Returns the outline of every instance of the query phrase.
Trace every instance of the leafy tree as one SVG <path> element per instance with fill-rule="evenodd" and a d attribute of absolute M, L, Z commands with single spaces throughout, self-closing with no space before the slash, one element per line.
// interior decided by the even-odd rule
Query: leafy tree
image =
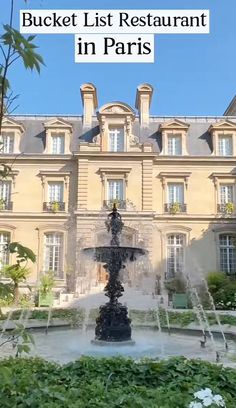
<path fill-rule="evenodd" d="M 37 47 L 34 43 L 35 36 L 31 35 L 27 37 L 24 36 L 17 30 L 13 26 L 14 4 L 14 0 L 9 0 L 10 8 L 10 18 L 8 24 L 3 24 L 0 34 L 0 50 L 1 54 L 0 63 L 0 135 L 2 130 L 2 124 L 4 116 L 12 112 L 12 105 L 18 96 L 14 96 L 8 77 L 9 71 L 18 59 L 23 63 L 26 69 L 35 70 L 40 73 L 41 64 L 44 64 L 43 59 L 36 51 Z M 34 254 L 31 250 L 16 242 L 8 244 L 8 252 L 16 254 L 16 264 L 8 267 L 5 272 L 14 282 L 15 301 L 19 296 L 18 284 L 26 275 L 26 267 L 22 266 L 22 262 L 26 262 L 30 260 L 35 263 L 36 259 Z M 10 171 L 12 166 L 0 162 L 0 180 L 7 177 Z M 0 152 L 2 147 L 0 143 Z"/>
<path fill-rule="evenodd" d="M 3 24 L 2 29 L 2 33 L 0 33 L 0 50 L 2 55 L 2 59 L 0 59 L 0 135 L 2 130 L 2 122 L 5 115 L 12 112 L 12 105 L 18 96 L 14 96 L 8 77 L 9 71 L 18 59 L 22 61 L 26 69 L 35 70 L 40 73 L 41 64 L 44 64 L 43 59 L 36 51 L 37 47 L 34 43 L 35 36 L 31 35 L 27 37 L 23 36 L 20 32 L 13 27 L 14 0 L 10 0 L 10 17 L 9 24 Z M 0 177 L 6 177 L 11 169 L 11 167 L 0 162 Z"/>
<path fill-rule="evenodd" d="M 7 245 L 7 249 L 11 254 L 16 254 L 16 263 L 10 266 L 5 266 L 2 271 L 2 275 L 7 278 L 11 279 L 13 283 L 13 287 L 14 301 L 15 305 L 18 305 L 20 297 L 19 284 L 26 281 L 27 277 L 30 273 L 30 269 L 27 267 L 28 261 L 36 262 L 36 257 L 32 250 L 28 248 L 23 246 L 17 242 L 13 242 Z"/>

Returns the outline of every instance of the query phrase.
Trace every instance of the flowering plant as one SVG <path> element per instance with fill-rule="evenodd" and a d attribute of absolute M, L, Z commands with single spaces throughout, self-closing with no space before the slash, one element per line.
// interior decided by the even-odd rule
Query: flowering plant
<path fill-rule="evenodd" d="M 226 407 L 223 399 L 221 395 L 217 394 L 215 395 L 213 394 L 211 389 L 207 388 L 206 388 L 194 393 L 194 395 L 195 401 L 192 401 L 189 406 L 189 408 L 202 408 L 207 407 L 211 408 L 216 407 Z"/>

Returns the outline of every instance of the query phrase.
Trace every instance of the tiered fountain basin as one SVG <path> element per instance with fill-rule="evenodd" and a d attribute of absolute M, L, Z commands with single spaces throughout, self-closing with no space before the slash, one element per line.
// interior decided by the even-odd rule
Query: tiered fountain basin
<path fill-rule="evenodd" d="M 107 264 L 113 258 L 115 258 L 116 262 L 118 260 L 124 263 L 128 261 L 133 262 L 137 260 L 139 256 L 143 256 L 147 254 L 147 251 L 142 248 L 133 247 L 119 246 L 100 246 L 98 247 L 91 247 L 85 248 L 83 249 L 84 253 L 92 257 L 95 262 L 99 262 Z"/>
<path fill-rule="evenodd" d="M 109 279 L 104 289 L 105 295 L 109 297 L 109 302 L 106 303 L 99 308 L 99 316 L 96 320 L 95 339 L 91 340 L 92 344 L 104 346 L 105 345 L 113 345 L 121 346 L 134 345 L 135 343 L 131 336 L 131 321 L 128 316 L 128 311 L 127 306 L 121 304 L 118 300 L 122 295 L 124 289 L 119 276 L 120 271 L 125 267 L 126 262 L 132 262 L 136 261 L 138 257 L 147 254 L 147 251 L 141 248 L 120 246 L 116 245 L 109 245 L 111 246 L 92 247 L 83 249 L 85 254 L 91 256 L 93 261 L 103 263 L 104 268 L 109 272 Z"/>

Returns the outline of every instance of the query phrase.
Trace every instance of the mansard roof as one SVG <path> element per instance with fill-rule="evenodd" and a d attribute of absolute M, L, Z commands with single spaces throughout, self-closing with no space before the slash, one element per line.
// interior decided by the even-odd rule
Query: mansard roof
<path fill-rule="evenodd" d="M 161 128 L 169 126 L 176 126 L 176 122 L 180 126 L 187 127 L 187 137 L 186 141 L 189 154 L 195 156 L 210 156 L 212 152 L 212 138 L 209 129 L 212 126 L 219 126 L 224 122 L 231 123 L 232 126 L 236 126 L 236 117 L 231 117 L 229 122 L 225 117 L 163 117 L 151 116 L 148 128 L 140 127 L 139 119 L 136 115 L 132 128 L 132 133 L 139 138 L 140 143 L 149 143 L 153 145 L 153 150 L 158 154 L 162 147 Z M 80 142 L 92 142 L 93 138 L 100 133 L 99 124 L 98 120 L 94 115 L 91 130 L 83 131 L 82 116 L 51 116 L 15 115 L 8 118 L 13 123 L 17 123 L 24 127 L 24 131 L 21 138 L 20 145 L 20 152 L 27 154 L 38 154 L 43 153 L 46 139 L 45 124 L 58 122 L 68 124 L 72 126 L 71 140 L 71 151 L 77 151 Z M 119 102 L 114 102 L 103 106 L 99 112 L 109 111 L 113 106 L 121 109 L 121 114 L 124 109 L 124 114 L 134 114 L 133 109 L 126 104 Z"/>

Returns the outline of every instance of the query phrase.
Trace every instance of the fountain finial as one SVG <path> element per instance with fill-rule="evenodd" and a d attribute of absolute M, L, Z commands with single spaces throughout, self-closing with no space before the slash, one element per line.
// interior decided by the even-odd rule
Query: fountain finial
<path fill-rule="evenodd" d="M 106 222 L 105 222 L 107 229 L 108 232 L 111 232 L 112 237 L 110 243 L 110 245 L 115 246 L 119 246 L 120 244 L 119 237 L 122 231 L 124 223 L 122 222 L 122 218 L 117 209 L 116 204 L 114 201 L 112 211 L 108 216 Z"/>

